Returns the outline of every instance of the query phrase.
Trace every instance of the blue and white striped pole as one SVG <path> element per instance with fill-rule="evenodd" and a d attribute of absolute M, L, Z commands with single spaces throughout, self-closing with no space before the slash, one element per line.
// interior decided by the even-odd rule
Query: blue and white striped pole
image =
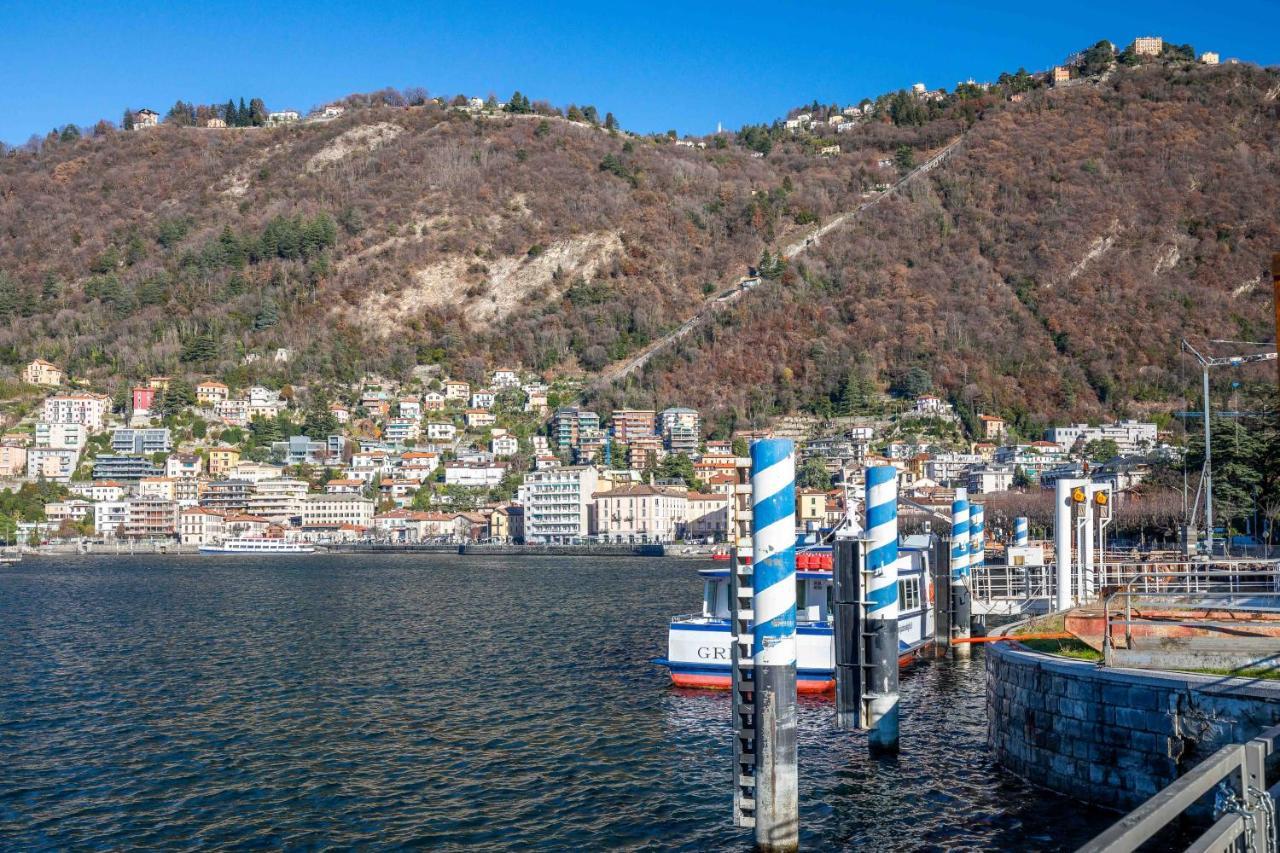
<path fill-rule="evenodd" d="M 798 810 L 796 653 L 795 464 L 794 445 L 790 439 L 762 439 L 751 444 L 752 475 L 753 621 L 753 673 L 756 714 L 755 837 L 758 851 L 793 851 L 798 849 Z"/>
<path fill-rule="evenodd" d="M 971 503 L 970 508 L 969 534 L 970 538 L 970 558 L 969 571 L 971 575 L 976 572 L 981 572 L 985 564 L 985 513 L 983 504 Z"/>
<path fill-rule="evenodd" d="M 866 469 L 867 593 L 866 659 L 870 667 L 866 717 L 869 730 L 869 748 L 874 753 L 895 753 L 899 751 L 898 619 L 899 615 L 897 563 L 898 559 L 897 486 L 897 469 L 892 466 L 877 466 Z"/>
<path fill-rule="evenodd" d="M 1029 543 L 1029 526 L 1027 517 L 1016 517 L 1014 521 L 1014 541 L 1013 543 L 1015 547 L 1026 547 Z"/>
<path fill-rule="evenodd" d="M 953 656 L 957 658 L 968 658 L 971 652 L 967 643 L 954 643 L 958 639 L 968 639 L 970 632 L 969 564 L 970 556 L 969 533 L 969 506 L 966 490 L 958 488 L 952 506 L 951 575 L 951 618 L 950 631 Z"/>

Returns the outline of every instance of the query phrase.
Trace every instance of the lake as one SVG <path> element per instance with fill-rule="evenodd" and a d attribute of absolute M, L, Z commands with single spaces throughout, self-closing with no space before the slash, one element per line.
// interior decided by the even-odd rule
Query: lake
<path fill-rule="evenodd" d="M 422 846 L 437 849 L 750 849 L 751 836 L 731 823 L 731 735 L 728 693 L 675 690 L 650 658 L 664 654 L 666 618 L 698 608 L 702 560 L 472 557 L 427 555 L 33 558 L 0 569 L 0 838 L 5 848 L 236 847 Z M 892 762 L 869 759 L 864 735 L 835 732 L 830 699 L 801 700 L 799 743 L 802 847 L 809 849 L 1074 849 L 1115 819 L 1038 790 L 995 767 L 987 755 L 981 652 L 970 662 L 924 662 L 902 677 L 902 755 Z"/>

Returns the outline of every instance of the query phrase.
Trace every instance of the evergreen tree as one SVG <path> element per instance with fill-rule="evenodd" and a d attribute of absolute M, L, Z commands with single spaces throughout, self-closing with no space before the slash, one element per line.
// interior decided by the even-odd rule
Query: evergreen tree
<path fill-rule="evenodd" d="M 268 115 L 264 101 L 260 98 L 254 98 L 250 101 L 248 116 L 248 125 L 258 127 L 266 125 Z"/>
<path fill-rule="evenodd" d="M 228 127 L 239 127 L 238 114 L 234 99 L 229 98 L 227 103 L 222 109 L 222 116 Z"/>
<path fill-rule="evenodd" d="M 822 459 L 818 457 L 811 457 L 802 464 L 798 473 L 797 480 L 799 486 L 806 489 L 816 489 L 828 492 L 832 485 L 832 480 Z"/>
<path fill-rule="evenodd" d="M 247 127 L 251 125 L 250 111 L 246 105 L 243 96 L 239 101 L 239 106 L 237 110 L 237 117 L 236 126 L 243 127 Z"/>
<path fill-rule="evenodd" d="M 215 336 L 210 332 L 204 332 L 189 340 L 181 353 L 180 360 L 185 363 L 203 363 L 211 361 L 218 355 L 217 342 Z"/>
<path fill-rule="evenodd" d="M 123 114 L 121 126 L 124 131 L 132 131 L 134 128 L 134 113 L 130 108 L 126 107 Z"/>
<path fill-rule="evenodd" d="M 264 301 L 254 320 L 254 330 L 260 330 L 272 327 L 278 324 L 279 320 L 278 306 L 273 298 L 267 297 Z"/>
<path fill-rule="evenodd" d="M 604 127 L 609 130 L 616 130 L 618 126 L 617 120 L 612 112 L 607 112 L 605 118 Z"/>

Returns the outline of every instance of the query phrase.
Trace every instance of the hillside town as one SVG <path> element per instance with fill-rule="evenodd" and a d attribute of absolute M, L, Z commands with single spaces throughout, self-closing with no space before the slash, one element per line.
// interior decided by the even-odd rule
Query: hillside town
<path fill-rule="evenodd" d="M 58 542 L 207 546 L 233 539 L 268 539 L 323 545 L 357 542 L 444 544 L 474 542 L 529 544 L 725 542 L 749 441 L 768 435 L 797 440 L 802 480 L 796 501 L 799 524 L 814 529 L 840 524 L 867 465 L 894 465 L 904 494 L 923 505 L 947 506 L 959 487 L 974 495 L 1050 486 L 1061 477 L 1093 476 L 1122 492 L 1141 482 L 1154 455 L 1174 453 L 1153 422 L 1053 426 L 1035 441 L 1014 439 L 1002 417 L 980 414 L 972 437 L 949 402 L 928 393 L 897 401 L 881 414 L 782 418 L 770 430 L 706 437 L 700 412 L 686 407 L 614 410 L 606 417 L 574 403 L 576 391 L 503 366 L 490 371 L 484 387 L 446 376 L 438 368 L 419 369 L 410 385 L 370 377 L 326 407 L 300 404 L 305 388 L 234 387 L 211 377 L 194 382 L 160 375 L 137 384 L 121 400 L 68 381 L 58 365 L 36 358 L 22 371 L 22 381 L 36 393 L 30 409 L 0 436 L 0 485 L 18 500 L 11 517 L 0 519 L 0 539 L 27 545 Z"/>

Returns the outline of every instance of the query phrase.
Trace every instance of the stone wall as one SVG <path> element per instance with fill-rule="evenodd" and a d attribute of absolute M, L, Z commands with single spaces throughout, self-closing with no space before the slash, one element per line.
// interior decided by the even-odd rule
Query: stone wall
<path fill-rule="evenodd" d="M 1136 807 L 1222 745 L 1245 741 L 1280 721 L 1280 682 L 1100 667 L 1096 664 L 1036 653 L 1014 643 L 996 643 L 985 646 L 989 746 L 1002 765 L 1032 782 L 1103 807 L 1126 810 Z"/>

